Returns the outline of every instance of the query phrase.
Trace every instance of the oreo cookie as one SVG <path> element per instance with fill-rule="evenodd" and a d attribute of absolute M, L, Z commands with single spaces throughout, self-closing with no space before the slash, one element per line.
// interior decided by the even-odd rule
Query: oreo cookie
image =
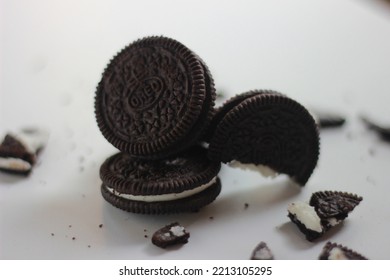
<path fill-rule="evenodd" d="M 274 176 L 280 173 L 287 174 L 297 183 L 302 186 L 306 184 L 316 166 L 319 155 L 319 137 L 317 125 L 309 112 L 299 103 L 275 91 L 256 90 L 239 95 L 228 101 L 218 110 L 211 123 L 209 131 L 209 158 L 214 161 L 220 161 L 229 164 L 234 167 L 247 168 L 259 171 L 268 176 Z"/>
<path fill-rule="evenodd" d="M 288 208 L 288 216 L 294 224 L 296 224 L 299 229 L 305 236 L 308 241 L 313 241 L 324 235 L 324 233 L 339 224 L 348 217 L 349 213 L 353 211 L 356 206 L 362 201 L 362 197 L 358 196 L 358 195 L 345 192 L 333 191 L 321 191 L 312 194 L 311 198 L 309 203 L 301 202 L 295 202 L 290 204 Z"/>
<path fill-rule="evenodd" d="M 193 212 L 214 201 L 221 191 L 221 184 L 217 175 L 221 167 L 219 162 L 213 162 L 208 159 L 206 149 L 197 145 L 176 156 L 160 160 L 141 160 L 133 158 L 129 154 L 121 152 L 110 157 L 103 163 L 100 169 L 100 176 L 103 182 L 101 189 L 102 194 L 105 200 L 116 207 L 126 211 L 144 214 L 164 214 L 184 212 Z"/>
<path fill-rule="evenodd" d="M 205 63 L 194 53 L 178 41 L 164 37 L 147 37 L 134 42 L 123 49 L 113 58 L 105 69 L 96 91 L 95 102 L 95 113 L 98 125 L 102 133 L 107 140 L 121 151 L 129 153 L 134 157 L 145 159 L 161 159 L 175 154 L 193 145 L 199 141 L 213 114 L 213 107 L 216 96 L 213 79 Z"/>
<path fill-rule="evenodd" d="M 0 170 L 4 172 L 22 175 L 28 175 L 32 170 L 37 161 L 37 157 L 40 152 L 46 145 L 48 140 L 49 134 L 46 130 L 35 128 L 27 128 L 15 133 L 7 133 L 0 145 Z"/>
<path fill-rule="evenodd" d="M 323 248 L 318 258 L 320 260 L 367 260 L 367 258 L 359 253 L 355 252 L 357 251 L 352 250 L 347 247 L 340 244 L 335 243 L 331 242 L 328 241 Z"/>

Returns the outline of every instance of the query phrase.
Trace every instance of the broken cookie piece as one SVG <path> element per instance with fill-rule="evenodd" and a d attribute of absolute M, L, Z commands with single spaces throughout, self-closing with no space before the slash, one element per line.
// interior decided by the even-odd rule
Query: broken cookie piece
<path fill-rule="evenodd" d="M 321 260 L 367 260 L 367 258 L 356 252 L 350 249 L 349 248 L 339 244 L 330 242 L 327 242 L 323 248 L 321 254 L 320 254 L 318 259 Z"/>
<path fill-rule="evenodd" d="M 372 130 L 379 134 L 380 137 L 385 141 L 390 142 L 390 126 L 387 126 L 381 125 L 375 122 L 364 116 L 361 116 L 361 120 L 364 122 L 368 129 Z"/>
<path fill-rule="evenodd" d="M 320 191 L 312 194 L 311 198 L 309 203 L 301 202 L 296 202 L 289 205 L 288 210 L 288 216 L 294 224 L 296 224 L 302 233 L 304 233 L 307 240 L 312 241 L 320 237 L 327 231 L 341 222 L 348 217 L 348 214 L 362 201 L 362 197 L 350 193 L 335 191 Z"/>
<path fill-rule="evenodd" d="M 37 160 L 37 156 L 47 143 L 48 137 L 49 135 L 47 131 L 42 129 L 28 128 L 30 129 L 23 129 L 17 133 L 7 133 L 0 145 L 0 170 L 5 172 L 23 175 L 28 175 L 31 171 Z"/>
<path fill-rule="evenodd" d="M 265 242 L 260 242 L 255 248 L 253 251 L 250 259 L 253 260 L 273 260 L 274 258 L 274 257 L 271 251 L 268 246 Z"/>
<path fill-rule="evenodd" d="M 152 239 L 152 243 L 157 246 L 162 248 L 166 248 L 166 247 L 178 244 L 183 244 L 187 243 L 190 236 L 190 233 L 186 231 L 186 230 L 183 226 L 176 222 L 174 222 L 158 230 L 153 234 Z"/>
<path fill-rule="evenodd" d="M 309 204 L 314 207 L 316 212 L 321 219 L 323 225 L 326 229 L 334 226 L 338 224 L 346 218 L 347 218 L 349 213 L 362 201 L 362 197 L 358 196 L 359 195 L 344 192 L 334 191 L 320 191 L 313 194 L 310 200 Z"/>
<path fill-rule="evenodd" d="M 343 126 L 346 121 L 346 118 L 340 114 L 335 112 L 318 110 L 316 109 L 310 109 L 310 111 L 313 115 L 313 116 L 316 120 L 317 124 L 318 124 L 320 129 L 327 128 L 332 128 L 339 127 Z"/>

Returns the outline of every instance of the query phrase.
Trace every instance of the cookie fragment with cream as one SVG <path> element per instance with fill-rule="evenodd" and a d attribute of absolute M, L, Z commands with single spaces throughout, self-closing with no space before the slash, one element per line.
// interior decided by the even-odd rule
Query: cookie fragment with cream
<path fill-rule="evenodd" d="M 0 145 L 0 170 L 9 173 L 24 175 L 28 175 L 32 170 L 37 161 L 37 157 L 41 150 L 46 146 L 49 136 L 48 131 L 40 128 L 25 128 L 16 133 L 11 132 L 6 134 Z"/>
<path fill-rule="evenodd" d="M 187 243 L 190 236 L 190 233 L 186 230 L 184 226 L 180 225 L 177 221 L 173 223 L 169 224 L 158 230 L 153 234 L 152 239 L 152 243 L 157 246 L 161 248 L 165 248 L 174 245 Z"/>
<path fill-rule="evenodd" d="M 320 191 L 312 194 L 311 198 L 309 203 L 303 202 L 297 202 L 291 203 L 288 207 L 288 216 L 294 224 L 296 224 L 299 229 L 305 236 L 308 241 L 313 241 L 319 238 L 326 232 L 340 223 L 348 217 L 349 213 L 353 211 L 356 206 L 362 201 L 363 197 L 351 193 L 336 191 Z"/>
<path fill-rule="evenodd" d="M 273 260 L 274 258 L 274 256 L 272 252 L 266 243 L 262 241 L 255 247 L 251 255 L 250 259 L 253 260 Z"/>
<path fill-rule="evenodd" d="M 323 248 L 318 258 L 320 260 L 367 260 L 367 258 L 359 253 L 347 247 L 340 244 L 335 243 L 331 242 L 327 242 Z"/>

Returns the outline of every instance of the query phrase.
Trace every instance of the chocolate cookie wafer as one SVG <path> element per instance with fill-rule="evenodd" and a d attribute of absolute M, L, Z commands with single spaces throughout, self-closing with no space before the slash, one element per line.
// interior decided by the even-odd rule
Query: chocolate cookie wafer
<path fill-rule="evenodd" d="M 221 115 L 217 115 L 215 129 L 210 140 L 209 149 L 209 156 L 211 160 L 224 162 L 237 167 L 255 169 L 267 175 L 274 175 L 280 173 L 287 174 L 296 182 L 302 186 L 306 184 L 317 164 L 319 153 L 319 136 L 316 123 L 308 111 L 299 103 L 277 92 L 271 91 L 253 91 L 242 96 L 235 97 L 232 101 L 226 103 L 226 107 L 219 110 Z"/>
<path fill-rule="evenodd" d="M 220 163 L 210 161 L 207 157 L 205 149 L 199 146 L 195 146 L 176 156 L 161 160 L 148 161 L 135 159 L 123 152 L 114 155 L 107 159 L 102 165 L 100 169 L 100 176 L 103 182 L 101 189 L 103 197 L 111 204 L 123 210 L 136 213 L 149 214 L 162 214 L 182 212 L 193 212 L 210 203 L 219 195 L 221 188 L 220 180 L 217 176 L 220 169 Z"/>
<path fill-rule="evenodd" d="M 212 116 L 215 97 L 214 81 L 205 63 L 194 53 L 178 41 L 164 37 L 147 37 L 134 42 L 123 49 L 111 60 L 104 72 L 96 90 L 95 105 L 95 113 L 98 125 L 105 138 L 112 144 L 120 150 L 129 153 L 134 157 L 146 159 L 160 159 L 177 153 L 198 142 Z"/>

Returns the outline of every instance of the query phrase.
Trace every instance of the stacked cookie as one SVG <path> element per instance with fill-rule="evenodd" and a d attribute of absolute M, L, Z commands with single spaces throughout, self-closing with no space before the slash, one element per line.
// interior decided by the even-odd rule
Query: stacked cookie
<path fill-rule="evenodd" d="M 108 64 L 97 87 L 95 101 L 95 113 L 98 125 L 104 137 L 121 152 L 107 159 L 101 166 L 100 175 L 103 182 L 101 189 L 104 198 L 110 203 L 126 211 L 149 214 L 171 213 L 196 210 L 212 202 L 219 195 L 221 188 L 220 180 L 217 176 L 222 162 L 242 168 L 249 168 L 273 174 L 283 173 L 288 175 L 301 186 L 305 185 L 316 165 L 319 153 L 319 138 L 316 123 L 307 110 L 297 102 L 277 92 L 271 91 L 253 91 L 235 96 L 218 109 L 214 109 L 215 91 L 213 79 L 206 65 L 197 55 L 182 44 L 173 39 L 162 37 L 147 37 L 131 44 L 119 52 Z"/>
<path fill-rule="evenodd" d="M 208 159 L 206 149 L 198 145 L 201 137 L 212 117 L 215 97 L 215 90 L 212 77 L 207 67 L 197 55 L 182 44 L 172 39 L 161 37 L 149 37 L 137 41 L 124 48 L 109 63 L 97 88 L 95 102 L 95 112 L 98 125 L 105 138 L 121 152 L 107 159 L 100 168 L 100 176 L 103 182 L 101 189 L 104 198 L 113 205 L 127 211 L 148 214 L 162 214 L 197 210 L 213 201 L 220 193 L 221 185 L 217 175 L 220 169 L 220 163 Z"/>

